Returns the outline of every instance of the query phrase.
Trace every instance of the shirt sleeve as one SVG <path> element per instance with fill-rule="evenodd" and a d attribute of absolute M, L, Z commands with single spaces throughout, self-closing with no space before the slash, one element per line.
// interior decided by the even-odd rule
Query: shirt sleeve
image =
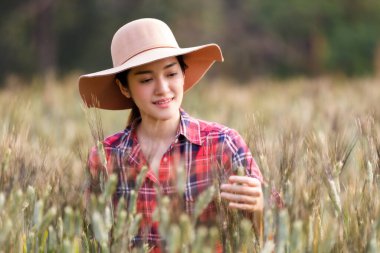
<path fill-rule="evenodd" d="M 230 134 L 229 134 L 227 139 L 227 143 L 232 153 L 232 165 L 233 171 L 242 166 L 245 170 L 246 175 L 259 179 L 262 184 L 264 184 L 264 179 L 260 170 L 249 149 L 247 145 L 243 139 L 235 130 L 231 130 Z M 285 206 L 281 196 L 275 189 L 272 189 L 270 196 L 270 203 L 277 206 L 278 208 L 282 208 Z"/>
<path fill-rule="evenodd" d="M 263 178 L 262 174 L 247 145 L 243 139 L 237 131 L 231 129 L 228 134 L 226 141 L 227 145 L 231 151 L 232 155 L 232 168 L 235 174 L 237 169 L 241 167 L 245 169 L 245 174 L 251 177 L 257 178 L 263 184 Z"/>

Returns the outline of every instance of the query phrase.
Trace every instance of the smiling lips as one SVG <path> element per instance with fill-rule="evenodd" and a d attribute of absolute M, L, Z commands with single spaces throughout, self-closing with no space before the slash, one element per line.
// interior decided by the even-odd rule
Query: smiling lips
<path fill-rule="evenodd" d="M 175 99 L 173 98 L 164 98 L 166 99 L 161 99 L 153 102 L 153 104 L 163 107 L 168 106 L 169 103 Z"/>

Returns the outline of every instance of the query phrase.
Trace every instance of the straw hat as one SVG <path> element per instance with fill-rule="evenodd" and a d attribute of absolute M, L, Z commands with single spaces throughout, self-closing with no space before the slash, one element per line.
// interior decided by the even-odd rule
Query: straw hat
<path fill-rule="evenodd" d="M 185 73 L 184 91 L 186 91 L 199 81 L 215 61 L 223 61 L 222 53 L 218 45 L 214 44 L 209 44 L 187 48 L 180 48 L 170 28 L 163 22 L 157 19 L 145 18 L 133 21 L 121 27 L 114 35 L 111 45 L 111 52 L 113 64 L 113 68 L 93 73 L 80 76 L 79 81 L 79 91 L 82 98 L 88 107 L 95 107 L 112 110 L 127 109 L 131 108 L 133 103 L 131 99 L 126 98 L 120 91 L 115 82 L 115 74 L 128 69 L 169 57 L 184 55 L 184 61 L 188 67 Z"/>

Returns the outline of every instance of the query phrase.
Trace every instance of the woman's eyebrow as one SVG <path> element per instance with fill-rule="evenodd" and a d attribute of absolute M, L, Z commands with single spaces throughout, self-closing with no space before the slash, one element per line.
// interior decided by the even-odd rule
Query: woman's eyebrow
<path fill-rule="evenodd" d="M 151 70 L 140 70 L 142 71 L 138 71 L 133 74 L 135 75 L 137 75 L 150 74 L 154 72 Z M 177 64 L 177 62 L 174 62 L 170 63 L 166 65 L 165 65 L 163 69 L 167 69 Z"/>
<path fill-rule="evenodd" d="M 177 64 L 177 62 L 173 62 L 168 64 L 163 68 L 165 69 L 169 68 Z"/>

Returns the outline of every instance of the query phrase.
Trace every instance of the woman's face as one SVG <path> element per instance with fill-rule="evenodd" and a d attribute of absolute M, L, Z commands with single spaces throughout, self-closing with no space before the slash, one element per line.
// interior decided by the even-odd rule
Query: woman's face
<path fill-rule="evenodd" d="M 179 116 L 179 109 L 181 105 L 183 96 L 184 75 L 176 57 L 170 57 L 131 69 L 128 74 L 128 94 L 133 100 L 140 111 L 143 120 L 164 120 L 177 119 Z"/>

